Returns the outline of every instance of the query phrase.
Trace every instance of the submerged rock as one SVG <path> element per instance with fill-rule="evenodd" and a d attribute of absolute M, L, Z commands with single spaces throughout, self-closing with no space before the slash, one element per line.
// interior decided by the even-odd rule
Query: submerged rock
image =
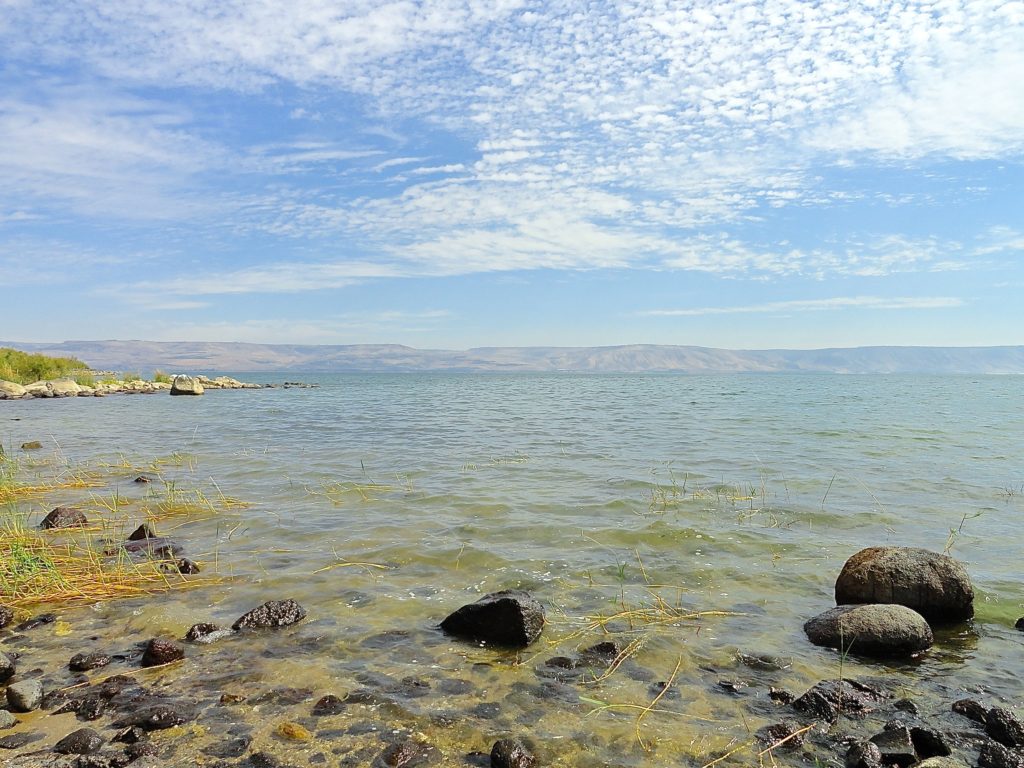
<path fill-rule="evenodd" d="M 56 529 L 76 527 L 88 527 L 88 520 L 84 513 L 79 510 L 69 507 L 60 506 L 55 508 L 44 518 L 40 524 L 40 529 Z"/>
<path fill-rule="evenodd" d="M 882 604 L 878 605 L 846 605 L 831 609 L 805 623 L 804 630 L 810 641 L 816 645 L 836 648 L 843 652 L 876 657 L 905 656 L 914 654 L 929 648 L 933 641 L 932 632 L 925 618 L 913 610 L 901 605 Z"/>
<path fill-rule="evenodd" d="M 518 739 L 502 739 L 495 742 L 490 753 L 490 765 L 494 768 L 534 768 L 537 762 L 536 758 L 526 745 Z"/>
<path fill-rule="evenodd" d="M 378 757 L 376 765 L 388 768 L 409 768 L 427 763 L 436 753 L 436 749 L 428 743 L 413 739 L 407 739 L 388 746 Z"/>
<path fill-rule="evenodd" d="M 540 636 L 545 620 L 544 610 L 541 604 L 527 592 L 519 590 L 507 590 L 486 595 L 476 602 L 463 606 L 448 616 L 440 625 L 444 632 L 463 639 L 513 648 L 526 647 Z"/>
<path fill-rule="evenodd" d="M 141 663 L 143 667 L 160 666 L 184 659 L 184 647 L 172 641 L 155 638 L 148 642 L 142 657 Z"/>
<path fill-rule="evenodd" d="M 167 729 L 184 723 L 192 719 L 192 715 L 178 707 L 166 704 L 159 704 L 142 708 L 132 713 L 126 717 L 114 723 L 115 727 L 137 726 L 147 731 Z"/>
<path fill-rule="evenodd" d="M 281 601 L 269 601 L 238 618 L 231 627 L 236 630 L 240 629 L 281 627 L 294 624 L 305 618 L 307 612 L 293 598 Z"/>
<path fill-rule="evenodd" d="M 203 644 L 209 644 L 228 636 L 234 634 L 234 630 L 223 628 L 215 624 L 209 623 L 198 623 L 189 628 L 184 637 L 185 641 Z"/>
<path fill-rule="evenodd" d="M 944 623 L 963 621 L 972 617 L 974 592 L 967 572 L 963 565 L 949 556 L 919 548 L 893 547 L 872 547 L 860 551 L 847 560 L 836 582 L 835 595 L 837 604 L 899 604 L 915 610 L 931 622 Z"/>
<path fill-rule="evenodd" d="M 833 722 L 837 720 L 840 714 L 863 713 L 873 710 L 877 705 L 889 696 L 878 689 L 855 680 L 843 679 L 841 683 L 837 680 L 827 680 L 818 683 L 793 702 L 793 707 L 797 710 L 817 719 Z"/>
<path fill-rule="evenodd" d="M 136 541 L 157 538 L 156 534 L 148 524 L 144 523 L 136 528 L 127 538 L 128 541 Z M 147 479 L 145 482 L 149 482 Z"/>
<path fill-rule="evenodd" d="M 45 625 L 51 624 L 57 621 L 57 615 L 53 613 L 44 613 L 30 618 L 16 626 L 15 629 L 19 631 L 29 631 Z"/>
<path fill-rule="evenodd" d="M 758 730 L 755 734 L 759 742 L 767 748 L 773 748 L 777 746 L 784 749 L 793 749 L 803 744 L 805 735 L 801 732 L 802 725 L 793 721 L 787 720 L 782 722 L 766 726 Z"/>
<path fill-rule="evenodd" d="M 39 707 L 43 697 L 43 691 L 41 683 L 37 680 L 24 680 L 11 684 L 7 688 L 7 700 L 9 709 L 14 712 L 31 712 Z"/>
<path fill-rule="evenodd" d="M 59 754 L 72 754 L 85 755 L 92 754 L 100 750 L 104 743 L 104 739 L 94 730 L 90 728 L 82 728 L 66 736 L 56 743 L 53 749 Z"/>
<path fill-rule="evenodd" d="M 72 657 L 69 662 L 69 670 L 79 672 L 88 671 L 106 666 L 111 662 L 111 656 L 99 652 L 89 653 L 90 654 L 79 653 Z"/>

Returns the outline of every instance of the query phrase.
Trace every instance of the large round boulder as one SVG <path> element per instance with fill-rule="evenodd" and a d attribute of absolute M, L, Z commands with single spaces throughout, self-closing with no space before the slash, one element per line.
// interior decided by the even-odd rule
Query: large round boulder
<path fill-rule="evenodd" d="M 204 388 L 201 382 L 196 378 L 185 375 L 176 375 L 171 382 L 171 387 L 169 393 L 172 395 L 200 395 L 204 394 Z"/>
<path fill-rule="evenodd" d="M 908 656 L 926 649 L 932 645 L 933 635 L 927 622 L 920 614 L 904 606 L 891 604 L 838 606 L 804 623 L 804 630 L 811 642 L 817 645 L 834 648 L 857 655 L 880 657 Z"/>
<path fill-rule="evenodd" d="M 974 592 L 967 572 L 963 565 L 949 556 L 919 548 L 893 547 L 872 547 L 860 551 L 847 560 L 836 582 L 835 595 L 837 604 L 897 604 L 913 609 L 933 623 L 952 623 L 972 618 Z"/>

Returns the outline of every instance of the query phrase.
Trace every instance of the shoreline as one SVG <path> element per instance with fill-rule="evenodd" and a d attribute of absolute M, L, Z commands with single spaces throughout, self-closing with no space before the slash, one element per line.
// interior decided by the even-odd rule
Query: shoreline
<path fill-rule="evenodd" d="M 162 380 L 99 378 L 99 374 L 89 377 L 95 380 L 92 385 L 79 383 L 72 377 L 43 380 L 24 385 L 13 382 L 0 380 L 0 400 L 18 400 L 78 397 L 105 397 L 111 395 L 132 395 L 137 394 L 150 395 L 165 392 L 174 395 L 200 395 L 209 390 L 242 390 L 308 388 L 316 388 L 318 385 L 299 382 L 285 382 L 281 384 L 260 384 L 243 382 L 228 376 L 220 376 L 213 378 L 203 375 L 175 374 Z"/>

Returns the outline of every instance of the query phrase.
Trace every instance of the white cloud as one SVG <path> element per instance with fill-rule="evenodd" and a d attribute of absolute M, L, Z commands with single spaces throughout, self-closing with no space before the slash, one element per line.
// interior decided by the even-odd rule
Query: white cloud
<path fill-rule="evenodd" d="M 964 305 L 964 300 L 954 297 L 894 297 L 857 296 L 853 297 L 836 297 L 824 299 L 783 301 L 741 306 L 705 307 L 674 309 L 648 310 L 636 313 L 643 316 L 664 317 L 683 317 L 732 314 L 758 314 L 818 311 L 833 311 L 853 309 L 888 310 L 920 310 L 956 308 Z"/>

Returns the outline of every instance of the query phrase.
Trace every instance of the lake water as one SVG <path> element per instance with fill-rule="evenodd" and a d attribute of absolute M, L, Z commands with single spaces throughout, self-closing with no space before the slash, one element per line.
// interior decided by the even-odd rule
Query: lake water
<path fill-rule="evenodd" d="M 802 622 L 834 605 L 833 583 L 846 558 L 865 546 L 886 544 L 945 549 L 966 563 L 975 585 L 977 619 L 940 636 L 936 647 L 913 664 L 883 665 L 846 658 L 843 675 L 894 676 L 927 710 L 981 689 L 989 702 L 1016 701 L 1024 668 L 1014 621 L 1024 613 L 1019 566 L 1024 485 L 1024 379 L 1014 377 L 349 374 L 238 375 L 248 381 L 315 381 L 317 389 L 214 391 L 200 398 L 137 396 L 0 403 L 0 438 L 7 449 L 41 439 L 44 453 L 69 466 L 107 465 L 102 486 L 20 505 L 36 518 L 60 501 L 102 510 L 101 500 L 119 496 L 114 512 L 132 526 L 160 493 L 202 490 L 207 499 L 237 498 L 249 506 L 214 504 L 210 513 L 156 522 L 222 581 L 201 589 L 60 612 L 73 629 L 71 638 L 38 629 L 31 648 L 33 663 L 56 670 L 72 652 L 95 646 L 115 650 L 159 634 L 177 637 L 199 620 L 226 624 L 264 600 L 294 597 L 309 611 L 307 621 L 288 629 L 189 649 L 185 667 L 165 672 L 160 684 L 188 691 L 204 706 L 199 729 L 173 737 L 181 765 L 194 764 L 213 730 L 232 729 L 295 764 L 369 764 L 388 739 L 415 733 L 439 749 L 441 765 L 467 765 L 465 756 L 508 734 L 531 737 L 544 763 L 555 765 L 700 765 L 749 741 L 752 731 L 781 717 L 766 696 L 771 685 L 799 693 L 818 680 L 838 675 L 839 656 L 805 641 Z M 541 640 L 519 655 L 451 641 L 435 628 L 448 612 L 484 593 L 510 587 L 527 588 L 545 604 L 549 620 Z M 605 680 L 545 665 L 609 637 L 637 651 Z M 366 689 L 377 697 L 331 718 L 309 719 L 312 700 Z M 281 721 L 303 722 L 315 735 L 311 742 L 287 743 L 275 734 Z M 73 715 L 31 721 L 57 738 L 73 729 Z M 672 689 L 636 727 L 637 713 L 675 673 Z M 150 487 L 131 483 L 139 468 L 160 457 Z M 744 655 L 771 654 L 782 668 L 752 667 Z M 721 764 L 755 765 L 754 752 L 741 750 Z M 249 697 L 233 708 L 215 704 L 221 692 Z"/>

